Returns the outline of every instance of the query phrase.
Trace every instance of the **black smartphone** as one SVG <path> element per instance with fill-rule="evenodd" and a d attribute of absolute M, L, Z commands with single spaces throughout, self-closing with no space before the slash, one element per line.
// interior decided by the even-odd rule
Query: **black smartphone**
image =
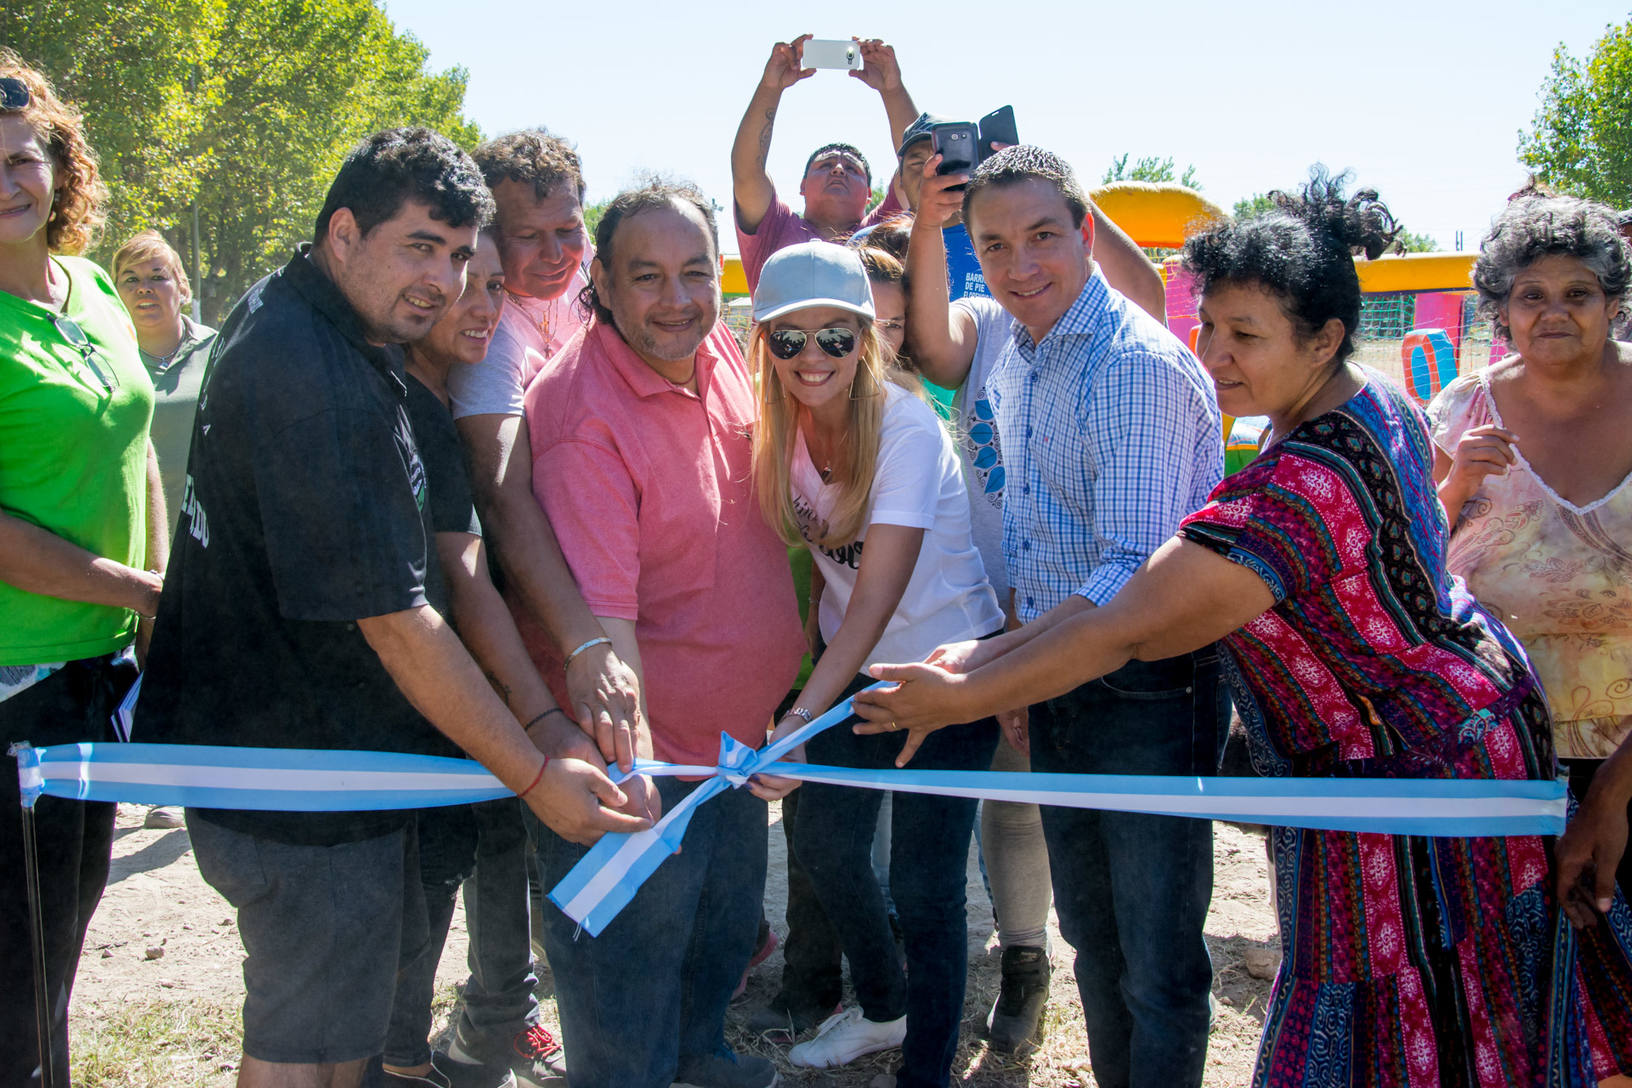
<path fill-rule="evenodd" d="M 979 161 L 977 147 L 979 132 L 975 124 L 967 122 L 946 122 L 931 126 L 932 150 L 943 159 L 935 172 L 939 175 L 968 174 L 973 172 Z M 955 191 L 963 186 L 958 186 L 948 191 Z"/>
<path fill-rule="evenodd" d="M 979 161 L 983 162 L 997 152 L 993 144 L 1014 145 L 1020 143 L 1012 105 L 1005 105 L 982 118 L 978 125 Z"/>

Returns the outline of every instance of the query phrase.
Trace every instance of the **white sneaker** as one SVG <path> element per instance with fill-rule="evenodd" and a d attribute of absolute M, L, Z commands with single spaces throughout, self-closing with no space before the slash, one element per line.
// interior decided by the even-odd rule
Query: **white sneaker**
<path fill-rule="evenodd" d="M 864 1055 L 901 1046 L 906 1032 L 906 1016 L 885 1023 L 866 1020 L 860 1007 L 853 1007 L 826 1019 L 819 1027 L 815 1038 L 792 1047 L 788 1054 L 789 1061 L 796 1066 L 818 1068 L 843 1066 Z"/>

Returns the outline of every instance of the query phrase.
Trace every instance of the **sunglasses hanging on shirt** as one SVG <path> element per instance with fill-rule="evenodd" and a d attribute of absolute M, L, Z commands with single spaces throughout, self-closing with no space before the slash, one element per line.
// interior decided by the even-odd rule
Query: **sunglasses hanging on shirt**
<path fill-rule="evenodd" d="M 101 354 L 80 326 L 67 316 L 58 314 L 52 320 L 58 332 L 69 345 L 80 351 L 87 368 L 93 372 L 100 383 L 104 392 L 111 394 L 119 385 L 117 376 L 108 360 Z"/>

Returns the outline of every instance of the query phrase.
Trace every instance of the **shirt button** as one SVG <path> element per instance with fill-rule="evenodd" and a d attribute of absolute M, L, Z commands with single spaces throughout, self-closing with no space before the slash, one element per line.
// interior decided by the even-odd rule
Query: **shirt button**
<path fill-rule="evenodd" d="M 1026 603 L 1027 607 L 1034 607 L 1034 599 L 1030 596 L 1026 596 Z"/>
<path fill-rule="evenodd" d="M 1029 540 L 1022 542 L 1022 550 L 1029 550 L 1030 544 Z"/>
<path fill-rule="evenodd" d="M 1022 493 L 1029 495 L 1030 489 L 1029 484 L 1027 484 L 1022 486 Z"/>
<path fill-rule="evenodd" d="M 1033 431 L 1032 427 L 1028 425 L 1025 432 L 1027 438 L 1032 437 Z"/>

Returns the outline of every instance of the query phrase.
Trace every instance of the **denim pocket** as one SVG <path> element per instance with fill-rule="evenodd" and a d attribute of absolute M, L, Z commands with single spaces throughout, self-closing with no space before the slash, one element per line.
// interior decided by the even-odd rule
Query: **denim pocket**
<path fill-rule="evenodd" d="M 1187 654 L 1154 661 L 1133 661 L 1099 679 L 1097 683 L 1118 697 L 1131 700 L 1166 700 L 1189 696 L 1193 693 L 1198 663 L 1193 655 Z"/>

